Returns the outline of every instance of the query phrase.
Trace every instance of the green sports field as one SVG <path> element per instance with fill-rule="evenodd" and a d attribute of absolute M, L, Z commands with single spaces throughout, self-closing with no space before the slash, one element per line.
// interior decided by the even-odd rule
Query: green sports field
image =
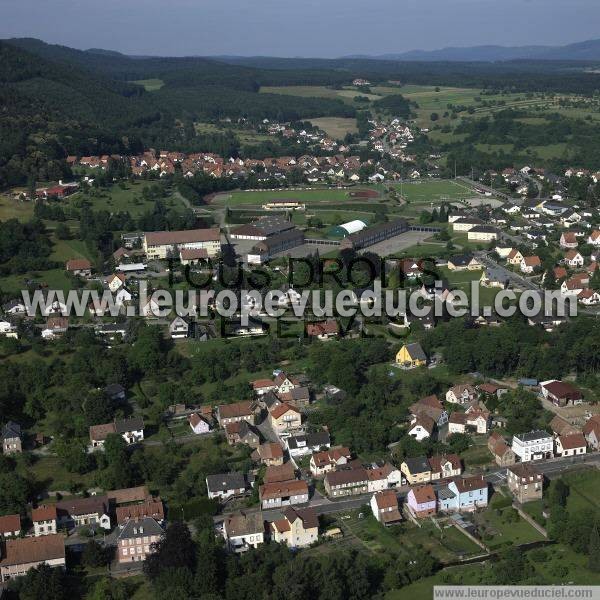
<path fill-rule="evenodd" d="M 292 199 L 307 203 L 312 203 L 338 201 L 346 200 L 351 201 L 354 199 L 349 196 L 350 191 L 358 191 L 360 190 L 337 189 L 289 190 L 283 189 L 274 191 L 238 191 L 227 194 L 220 194 L 213 200 L 213 204 L 230 206 L 245 205 L 260 205 L 280 199 Z M 364 203 L 366 199 L 359 199 Z"/>
<path fill-rule="evenodd" d="M 444 199 L 451 200 L 459 200 L 476 196 L 476 193 L 465 184 L 449 180 L 427 180 L 423 181 L 417 181 L 394 186 L 400 192 L 409 203 L 424 203 L 439 201 Z"/>

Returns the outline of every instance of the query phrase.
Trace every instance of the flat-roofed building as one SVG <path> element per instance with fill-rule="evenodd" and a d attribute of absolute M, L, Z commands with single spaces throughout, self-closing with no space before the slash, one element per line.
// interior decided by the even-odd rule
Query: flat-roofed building
<path fill-rule="evenodd" d="M 170 231 L 148 232 L 144 234 L 143 249 L 148 259 L 165 259 L 171 256 L 178 258 L 181 250 L 198 249 L 205 249 L 208 256 L 213 257 L 220 253 L 221 248 L 220 241 L 220 232 L 218 228 L 211 228 L 209 229 L 201 229 L 177 231 Z"/>

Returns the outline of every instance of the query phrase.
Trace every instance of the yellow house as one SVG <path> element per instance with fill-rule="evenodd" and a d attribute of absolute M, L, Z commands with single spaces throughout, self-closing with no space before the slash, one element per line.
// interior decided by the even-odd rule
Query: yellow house
<path fill-rule="evenodd" d="M 318 540 L 318 518 L 314 508 L 296 509 L 290 507 L 283 511 L 284 518 L 271 523 L 271 533 L 274 541 L 287 544 L 290 548 L 301 547 L 305 547 L 310 545 Z"/>
<path fill-rule="evenodd" d="M 411 343 L 403 346 L 396 355 L 396 363 L 406 367 L 413 368 L 427 365 L 427 358 L 420 344 L 416 343 Z"/>
<path fill-rule="evenodd" d="M 402 474 L 410 485 L 426 483 L 431 481 L 432 476 L 431 467 L 428 461 L 425 457 L 417 457 L 415 458 L 406 458 L 404 462 L 401 464 L 400 469 Z"/>

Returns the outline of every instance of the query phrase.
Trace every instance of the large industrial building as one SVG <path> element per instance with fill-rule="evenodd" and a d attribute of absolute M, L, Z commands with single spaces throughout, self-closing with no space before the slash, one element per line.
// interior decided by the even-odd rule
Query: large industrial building
<path fill-rule="evenodd" d="M 304 243 L 304 233 L 296 229 L 292 229 L 268 238 L 259 242 L 252 248 L 248 254 L 248 264 L 262 264 L 270 259 L 274 255 L 298 246 Z"/>
<path fill-rule="evenodd" d="M 244 240 L 261 241 L 284 232 L 294 229 L 295 225 L 291 222 L 275 216 L 264 216 L 251 223 L 245 224 L 235 228 L 230 231 L 230 238 L 234 240 Z"/>
<path fill-rule="evenodd" d="M 406 220 L 402 219 L 395 220 L 380 224 L 349 235 L 341 241 L 340 249 L 350 249 L 359 250 L 373 245 L 405 232 L 409 230 L 409 226 Z"/>

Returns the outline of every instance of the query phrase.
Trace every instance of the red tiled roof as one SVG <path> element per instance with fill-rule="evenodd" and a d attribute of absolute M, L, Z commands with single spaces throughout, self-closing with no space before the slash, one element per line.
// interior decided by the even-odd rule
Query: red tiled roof
<path fill-rule="evenodd" d="M 0 534 L 9 533 L 13 533 L 21 530 L 21 519 L 19 514 L 14 514 L 10 515 L 0 516 Z"/>
<path fill-rule="evenodd" d="M 274 407 L 270 413 L 273 418 L 277 419 L 284 415 L 287 412 L 291 411 L 300 414 L 299 410 L 287 403 L 283 403 Z"/>
<path fill-rule="evenodd" d="M 20 539 L 7 540 L 5 546 L 5 555 L 0 562 L 0 567 L 5 567 L 13 565 L 21 565 L 31 563 L 35 563 L 64 558 L 65 556 L 65 550 L 64 537 L 59 534 L 55 534 L 37 537 L 28 537 Z"/>
<path fill-rule="evenodd" d="M 40 521 L 48 521 L 57 519 L 57 510 L 55 505 L 42 505 L 37 508 L 33 509 L 32 512 L 31 518 L 33 522 Z"/>
<path fill-rule="evenodd" d="M 308 486 L 306 481 L 302 480 L 289 480 L 289 481 L 266 483 L 261 486 L 259 491 L 261 500 L 280 498 L 285 496 L 298 495 L 308 495 Z"/>
<path fill-rule="evenodd" d="M 431 485 L 425 485 L 412 488 L 413 495 L 418 504 L 422 504 L 431 502 L 436 500 L 435 492 Z"/>
<path fill-rule="evenodd" d="M 577 448 L 584 448 L 587 446 L 586 441 L 582 433 L 576 433 L 572 434 L 566 435 L 559 437 L 560 443 L 564 451 L 565 450 L 571 450 Z"/>

